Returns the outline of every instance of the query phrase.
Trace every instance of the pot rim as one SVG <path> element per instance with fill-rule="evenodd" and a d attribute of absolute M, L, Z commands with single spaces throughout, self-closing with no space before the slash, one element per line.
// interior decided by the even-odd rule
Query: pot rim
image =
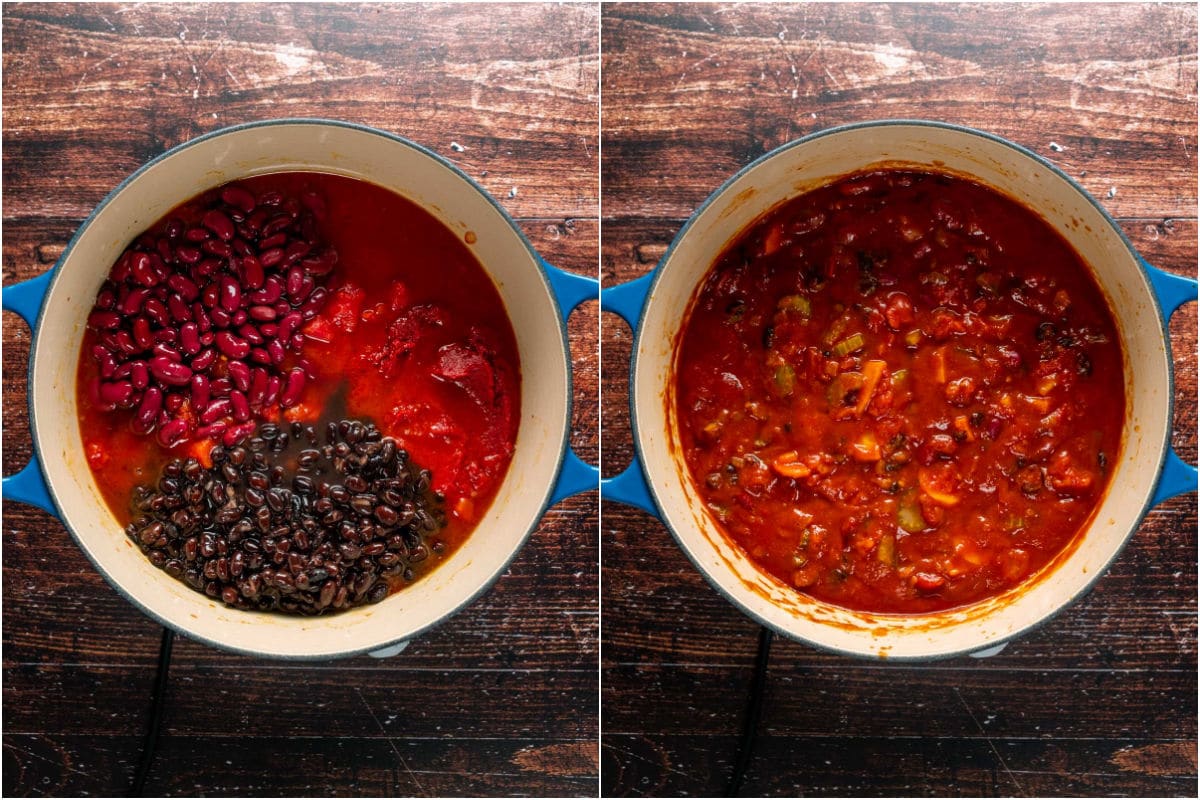
<path fill-rule="evenodd" d="M 573 382 L 567 326 L 558 297 L 552 287 L 545 262 L 513 219 L 494 197 L 452 162 L 432 150 L 396 134 L 362 124 L 318 117 L 295 117 L 249 121 L 210 131 L 175 145 L 145 163 L 125 178 L 101 200 L 78 227 L 54 265 L 37 318 L 31 327 L 30 357 L 27 372 L 28 415 L 32 442 L 32 455 L 44 477 L 47 490 L 59 520 L 94 567 L 122 597 L 154 621 L 191 639 L 224 651 L 283 661 L 326 661 L 374 652 L 400 642 L 407 642 L 442 624 L 469 606 L 494 585 L 525 546 L 553 503 L 553 491 L 562 473 L 569 448 L 573 401 L 571 387 Z M 551 439 L 557 438 L 557 462 L 537 504 L 538 511 L 512 550 L 477 587 L 438 618 L 396 639 L 390 636 L 376 643 L 350 648 L 336 648 L 318 653 L 276 652 L 229 644 L 178 625 L 138 599 L 104 569 L 63 513 L 51 475 L 42 456 L 34 376 L 39 358 L 38 345 L 46 304 L 62 277 L 61 267 L 75 248 L 78 241 L 109 204 L 143 174 L 173 156 L 214 139 L 250 130 L 280 126 L 302 126 L 306 125 L 336 127 L 379 137 L 412 150 L 436 162 L 462 180 L 494 209 L 523 246 L 535 266 L 545 292 L 553 307 L 560 337 L 566 386 L 563 421 L 560 431 L 551 431 Z M 479 260 L 482 267 L 490 275 L 487 265 Z M 311 622 L 314 618 L 296 618 Z"/>
<path fill-rule="evenodd" d="M 647 435 L 640 423 L 634 394 L 645 330 L 644 322 L 667 264 L 680 244 L 703 213 L 719 201 L 734 184 L 763 164 L 796 148 L 826 137 L 859 130 L 895 127 L 922 127 L 939 129 L 982 139 L 1005 147 L 1051 172 L 1094 208 L 1123 244 L 1138 268 L 1138 274 L 1158 313 L 1159 335 L 1169 356 L 1167 320 L 1157 294 L 1153 289 L 1145 263 L 1129 239 L 1102 205 L 1076 181 L 1055 164 L 1031 150 L 1001 136 L 963 125 L 932 120 L 898 118 L 855 122 L 818 130 L 788 142 L 758 157 L 721 183 L 688 218 L 654 268 L 634 331 L 629 378 L 630 413 L 635 455 L 646 475 L 646 484 L 651 497 L 660 510 L 666 507 L 650 473 L 663 467 L 649 464 L 643 444 L 643 436 Z M 1005 644 L 1045 625 L 1090 592 L 1123 551 L 1154 503 L 1154 492 L 1149 492 L 1133 523 L 1100 569 L 1095 570 L 1077 591 L 1065 598 L 1052 610 L 1006 634 L 968 647 L 959 647 L 926 655 L 891 655 L 840 648 L 785 629 L 767 620 L 731 594 L 720 581 L 710 574 L 671 523 L 660 514 L 660 519 L 693 566 L 724 599 L 759 624 L 787 637 L 824 651 L 855 658 L 902 663 L 924 663 L 968 655 Z M 1171 422 L 1174 418 L 1174 392 L 1165 392 L 1166 434 L 1158 445 L 1153 486 L 1159 484 L 1170 450 Z M 1171 386 L 1175 385 L 1173 360 L 1167 357 L 1167 376 Z"/>

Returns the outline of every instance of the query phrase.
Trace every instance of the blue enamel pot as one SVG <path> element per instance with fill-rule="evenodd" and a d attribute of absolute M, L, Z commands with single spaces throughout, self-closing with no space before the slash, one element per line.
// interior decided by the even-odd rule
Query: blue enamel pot
<path fill-rule="evenodd" d="M 501 575 L 537 525 L 547 507 L 570 494 L 597 486 L 597 472 L 577 459 L 569 449 L 571 378 L 565 318 L 578 303 L 597 294 L 597 282 L 554 269 L 543 261 L 497 202 L 447 160 L 403 138 L 362 126 L 324 120 L 296 119 L 258 122 L 220 130 L 182 144 L 145 165 L 114 190 L 85 221 L 54 268 L 36 279 L 3 289 L 3 306 L 22 315 L 33 328 L 29 381 L 29 410 L 36 459 L 21 472 L 3 480 L 4 499 L 30 503 L 58 516 L 99 571 L 121 593 L 148 615 L 192 638 L 235 651 L 278 658 L 325 659 L 365 652 L 388 653 L 467 606 Z M 513 460 L 496 496 L 474 535 L 427 577 L 378 604 L 323 617 L 305 618 L 241 612 L 196 592 L 157 569 L 130 542 L 100 496 L 83 454 L 76 409 L 75 373 L 85 322 L 96 294 L 114 261 L 135 236 L 182 202 L 225 182 L 262 173 L 299 170 L 328 172 L 370 181 L 416 202 L 466 242 L 489 275 L 510 314 L 521 361 L 521 415 Z"/>
<path fill-rule="evenodd" d="M 1152 506 L 1171 496 L 1198 488 L 1196 469 L 1183 463 L 1170 449 L 1173 388 L 1167 319 L 1178 306 L 1197 297 L 1196 281 L 1159 271 L 1143 261 L 1103 207 L 1053 164 L 1016 144 L 986 133 L 942 123 L 900 120 L 863 123 L 822 131 L 783 146 L 749 165 L 719 188 L 685 224 L 653 274 L 602 292 L 602 308 L 620 313 L 635 329 L 630 389 L 637 462 L 618 477 L 602 482 L 603 497 L 633 504 L 659 516 L 697 568 L 718 591 L 749 616 L 787 636 L 827 650 L 867 658 L 921 661 L 969 653 L 995 652 L 1005 642 L 1046 621 L 1086 593 L 1122 549 Z M 707 512 L 682 463 L 679 431 L 672 396 L 678 334 L 690 305 L 716 257 L 748 226 L 788 199 L 853 172 L 885 165 L 953 172 L 985 184 L 1033 209 L 1065 237 L 1090 267 L 1117 317 L 1124 355 L 1127 414 L 1120 456 L 1112 466 L 1111 486 L 1078 542 L 1046 569 L 1010 592 L 972 605 L 935 614 L 887 615 L 852 611 L 815 600 L 766 575 L 724 535 Z"/>

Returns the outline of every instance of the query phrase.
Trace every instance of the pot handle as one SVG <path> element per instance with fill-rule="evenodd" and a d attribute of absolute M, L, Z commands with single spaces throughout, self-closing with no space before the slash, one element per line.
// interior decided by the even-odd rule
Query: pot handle
<path fill-rule="evenodd" d="M 1152 287 L 1160 306 L 1164 324 L 1183 303 L 1197 300 L 1198 283 L 1196 279 L 1172 274 L 1159 269 L 1142 260 Z M 1182 461 L 1173 449 L 1169 449 L 1163 466 L 1163 470 L 1151 502 L 1152 506 L 1180 494 L 1197 491 L 1199 478 L 1197 468 Z"/>
<path fill-rule="evenodd" d="M 36 455 L 23 469 L 13 475 L 4 477 L 0 485 L 0 492 L 6 500 L 12 500 L 35 506 L 56 517 L 59 515 L 44 478 Z M 34 330 L 54 270 L 50 270 L 35 278 L 13 285 L 4 287 L 2 293 L 2 309 L 16 312 Z"/>
<path fill-rule="evenodd" d="M 574 274 L 555 267 L 544 260 L 540 260 L 558 305 L 562 322 L 564 326 L 572 311 L 584 301 L 598 298 L 599 282 L 595 279 Z M 599 484 L 599 469 L 583 461 L 568 447 L 548 505 L 553 505 L 566 498 L 582 492 L 597 488 Z"/>
<path fill-rule="evenodd" d="M 604 500 L 611 500 L 635 507 L 661 519 L 661 515 L 649 488 L 639 456 L 635 453 L 631 462 L 623 472 L 611 478 L 601 480 L 601 495 Z M 601 310 L 615 312 L 626 321 L 632 330 L 636 331 L 651 284 L 653 272 L 639 278 L 601 291 Z"/>

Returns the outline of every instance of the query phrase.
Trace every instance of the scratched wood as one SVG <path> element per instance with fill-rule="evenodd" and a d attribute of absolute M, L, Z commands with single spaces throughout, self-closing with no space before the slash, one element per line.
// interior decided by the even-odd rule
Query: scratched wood
<path fill-rule="evenodd" d="M 932 118 L 984 128 L 1023 144 L 1057 163 L 1104 204 L 1146 260 L 1172 272 L 1196 276 L 1196 11 L 1192 5 L 1053 5 L 611 4 L 602 12 L 602 279 L 609 287 L 650 272 L 692 211 L 729 176 L 758 156 L 798 136 L 836 124 L 886 117 Z M 742 790 L 746 796 L 990 796 L 1128 795 L 1196 796 L 1196 495 L 1167 501 L 1150 512 L 1119 558 L 1084 600 L 988 660 L 961 658 L 922 667 L 862 663 L 775 638 L 757 744 Z M 602 791 L 609 796 L 722 795 L 726 790 L 744 717 L 758 629 L 701 578 L 661 524 L 642 512 L 605 502 L 602 509 Z M 618 473 L 633 455 L 626 398 L 631 335 L 620 318 L 602 314 L 603 474 Z M 1175 446 L 1185 460 L 1196 461 L 1196 305 L 1176 313 L 1169 326 L 1176 373 Z"/>
<path fill-rule="evenodd" d="M 248 120 L 293 116 L 341 118 L 401 134 L 451 159 L 502 203 L 546 260 L 571 271 L 595 276 L 598 244 L 598 7 L 584 4 L 503 6 L 298 4 L 25 4 L 4 6 L 3 274 L 5 286 L 49 270 L 84 217 L 116 184 L 148 159 L 198 134 Z M 594 491 L 553 506 L 493 590 L 394 659 L 379 661 L 366 657 L 321 664 L 283 664 L 224 653 L 184 639 L 177 640 L 167 686 L 164 731 L 146 791 L 164 795 L 504 795 L 593 796 L 597 793 L 598 499 Z M 119 596 L 94 570 L 59 522 L 39 511 L 9 502 L 3 509 L 4 796 L 120 795 L 128 791 L 147 723 L 160 629 Z M 598 311 L 595 302 L 583 306 L 569 321 L 575 383 L 572 444 L 585 459 L 598 459 Z M 24 374 L 29 352 L 29 332 L 15 315 L 4 313 L 3 466 L 10 475 L 31 456 Z"/>

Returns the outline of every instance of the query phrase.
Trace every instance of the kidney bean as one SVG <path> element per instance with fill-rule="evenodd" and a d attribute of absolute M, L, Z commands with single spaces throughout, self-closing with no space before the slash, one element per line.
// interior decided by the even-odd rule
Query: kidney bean
<path fill-rule="evenodd" d="M 241 306 L 241 289 L 233 278 L 229 276 L 222 276 L 220 279 L 220 303 L 222 308 L 232 313 L 238 310 Z"/>
<path fill-rule="evenodd" d="M 139 360 L 129 362 L 130 374 L 129 372 L 130 380 L 135 390 L 140 392 L 146 389 L 149 384 L 149 371 L 146 362 Z"/>
<path fill-rule="evenodd" d="M 141 401 L 134 415 L 135 430 L 143 434 L 148 433 L 154 429 L 156 419 L 162 407 L 163 395 L 161 389 L 150 385 L 142 394 Z"/>
<path fill-rule="evenodd" d="M 221 239 L 227 242 L 232 239 L 235 233 L 234 226 L 231 220 L 221 210 L 213 209 L 205 213 L 201 221 L 202 225 L 210 230 Z"/>
<path fill-rule="evenodd" d="M 258 205 L 263 206 L 279 206 L 283 201 L 283 197 L 282 193 L 276 190 L 270 190 L 258 195 L 257 200 Z"/>
<path fill-rule="evenodd" d="M 210 257 L 204 259 L 194 266 L 191 272 L 192 276 L 198 281 L 211 276 L 219 272 L 223 265 L 224 261 L 214 257 Z"/>
<path fill-rule="evenodd" d="M 146 287 L 151 287 L 158 283 L 158 276 L 152 267 L 149 254 L 142 252 L 135 252 L 130 261 L 130 269 L 133 279 L 138 283 Z"/>
<path fill-rule="evenodd" d="M 283 386 L 283 381 L 278 375 L 273 375 L 268 378 L 263 403 L 268 406 L 276 400 Z"/>
<path fill-rule="evenodd" d="M 213 394 L 222 396 L 227 394 L 233 388 L 232 384 L 228 378 L 219 378 L 211 380 L 211 389 Z"/>
<path fill-rule="evenodd" d="M 278 338 L 287 341 L 303 321 L 303 317 L 301 313 L 297 311 L 291 311 L 281 318 L 279 323 Z"/>
<path fill-rule="evenodd" d="M 196 355 L 202 348 L 199 336 L 199 329 L 197 324 L 193 322 L 187 322 L 180 327 L 179 332 L 179 337 L 180 345 L 184 353 L 190 356 Z"/>
<path fill-rule="evenodd" d="M 150 349 L 154 346 L 155 340 L 150 328 L 149 320 L 145 317 L 138 317 L 134 319 L 132 327 L 132 337 L 137 346 L 132 352 L 138 352 Z"/>
<path fill-rule="evenodd" d="M 293 368 L 288 374 L 286 383 L 279 398 L 279 405 L 284 408 L 289 408 L 298 403 L 306 382 L 307 376 L 303 370 L 299 368 Z"/>
<path fill-rule="evenodd" d="M 230 406 L 236 419 L 243 422 L 249 419 L 251 412 L 249 403 L 243 393 L 237 390 L 232 390 L 229 395 L 229 400 Z"/>
<path fill-rule="evenodd" d="M 220 286 L 218 281 L 211 281 L 203 289 L 200 297 L 202 302 L 205 307 L 211 309 L 216 307 L 220 298 Z"/>
<path fill-rule="evenodd" d="M 119 327 L 121 323 L 121 316 L 117 313 L 113 311 L 102 310 L 92 311 L 88 318 L 88 327 L 96 330 L 115 329 Z"/>
<path fill-rule="evenodd" d="M 253 255 L 246 255 L 241 262 L 241 269 L 242 281 L 246 289 L 256 290 L 262 287 L 264 283 L 265 275 L 263 268 L 258 258 Z"/>
<path fill-rule="evenodd" d="M 190 361 L 191 365 L 194 370 L 201 371 L 205 371 L 209 369 L 215 361 L 217 356 L 216 350 L 212 348 L 208 348 L 203 350 Z"/>
<path fill-rule="evenodd" d="M 261 236 L 264 239 L 271 237 L 287 228 L 292 222 L 293 218 L 290 214 L 284 213 L 273 217 L 263 225 Z"/>
<path fill-rule="evenodd" d="M 113 346 L 114 353 L 118 358 L 124 355 L 132 355 L 141 352 L 142 348 L 137 343 L 129 331 L 119 330 L 112 334 L 111 342 Z"/>
<path fill-rule="evenodd" d="M 201 332 L 209 332 L 212 328 L 212 321 L 206 310 L 200 301 L 193 303 L 191 309 L 192 317 L 196 322 Z"/>
<path fill-rule="evenodd" d="M 258 242 L 258 247 L 260 251 L 264 251 L 282 247 L 288 240 L 288 235 L 282 231 L 273 235 L 267 236 Z"/>
<path fill-rule="evenodd" d="M 248 314 L 251 319 L 261 322 L 275 320 L 278 315 L 276 309 L 269 305 L 254 305 L 249 307 Z"/>
<path fill-rule="evenodd" d="M 127 315 L 132 315 L 138 313 L 141 309 L 144 302 L 151 294 L 150 288 L 139 288 L 129 292 L 121 303 L 121 311 Z"/>
<path fill-rule="evenodd" d="M 228 424 L 223 421 L 218 421 L 197 428 L 194 435 L 198 439 L 214 439 L 222 436 L 228 428 Z"/>
<path fill-rule="evenodd" d="M 182 362 L 182 356 L 169 342 L 157 342 L 151 350 L 152 356 L 160 356 L 174 362 Z"/>
<path fill-rule="evenodd" d="M 219 307 L 211 310 L 210 317 L 214 326 L 218 328 L 227 328 L 233 323 L 233 318 L 231 314 L 223 308 Z"/>
<path fill-rule="evenodd" d="M 287 271 L 286 276 L 285 291 L 288 296 L 296 299 L 302 289 L 302 285 L 305 274 L 303 268 L 296 266 L 292 266 Z"/>
<path fill-rule="evenodd" d="M 275 266 L 282 262 L 283 256 L 283 250 L 277 247 L 272 249 L 260 252 L 259 258 L 261 265 L 265 268 L 270 268 Z"/>
<path fill-rule="evenodd" d="M 251 351 L 250 345 L 229 331 L 221 331 L 215 335 L 215 343 L 217 348 L 224 354 L 231 359 L 238 360 L 244 359 Z"/>
<path fill-rule="evenodd" d="M 294 240 L 285 247 L 284 264 L 294 264 L 309 253 L 312 248 L 312 244 L 305 240 Z"/>
<path fill-rule="evenodd" d="M 236 327 L 245 324 L 249 318 L 245 309 L 239 309 L 238 311 L 234 312 L 231 318 L 231 325 Z"/>
<path fill-rule="evenodd" d="M 183 234 L 186 241 L 194 243 L 199 243 L 211 238 L 212 234 L 209 230 L 201 226 L 197 225 L 190 228 Z"/>
<path fill-rule="evenodd" d="M 161 301 L 156 298 L 148 298 L 143 307 L 144 313 L 157 324 L 161 327 L 169 327 L 171 323 L 171 319 L 168 309 Z"/>
<path fill-rule="evenodd" d="M 173 419 L 158 429 L 157 438 L 161 445 L 168 448 L 175 446 L 187 438 L 188 424 L 186 420 L 182 419 Z"/>
<path fill-rule="evenodd" d="M 229 376 L 240 391 L 245 392 L 249 389 L 251 378 L 251 370 L 246 364 L 240 361 L 229 361 L 228 366 Z"/>
<path fill-rule="evenodd" d="M 251 245 L 247 243 L 244 238 L 238 237 L 231 242 L 232 250 L 239 256 L 243 258 L 251 257 L 255 256 L 255 252 Z"/>
<path fill-rule="evenodd" d="M 256 427 L 256 422 L 245 422 L 230 428 L 225 432 L 222 441 L 226 447 L 231 447 L 236 445 L 245 439 L 253 432 Z"/>
<path fill-rule="evenodd" d="M 193 372 L 191 368 L 184 364 L 173 361 L 162 355 L 157 355 L 149 361 L 148 367 L 153 376 L 164 384 L 175 386 L 184 386 L 190 382 Z"/>
<path fill-rule="evenodd" d="M 167 285 L 180 297 L 182 301 L 189 303 L 195 300 L 199 295 L 199 289 L 195 283 L 186 275 L 179 273 L 174 273 L 169 275 L 166 281 Z"/>
<path fill-rule="evenodd" d="M 319 277 L 327 275 L 332 271 L 337 261 L 336 251 L 326 248 L 316 255 L 303 258 L 301 264 L 309 274 L 315 277 Z"/>
<path fill-rule="evenodd" d="M 193 409 L 197 411 L 204 409 L 208 406 L 210 398 L 210 388 L 209 379 L 202 374 L 194 373 L 191 378 L 190 383 L 190 387 L 191 393 L 190 398 Z"/>
<path fill-rule="evenodd" d="M 268 376 L 265 370 L 258 368 L 253 368 L 252 373 L 251 384 L 247 396 L 252 405 L 260 406 L 263 402 L 267 388 L 268 382 Z"/>
<path fill-rule="evenodd" d="M 228 397 L 220 397 L 213 400 L 200 412 L 199 419 L 202 424 L 208 425 L 230 414 L 232 409 L 232 403 Z"/>
<path fill-rule="evenodd" d="M 234 253 L 233 249 L 228 242 L 218 239 L 210 239 L 201 244 L 201 249 L 211 255 L 226 259 L 230 258 Z"/>
<path fill-rule="evenodd" d="M 237 334 L 249 343 L 259 345 L 263 344 L 266 340 L 258 328 L 250 324 L 241 325 L 237 330 Z"/>
<path fill-rule="evenodd" d="M 243 212 L 248 215 L 255 210 L 256 204 L 254 197 L 250 192 L 243 187 L 237 184 L 231 184 L 224 186 L 221 192 L 221 197 L 222 201 L 231 206 L 235 206 Z"/>
<path fill-rule="evenodd" d="M 126 381 L 113 382 L 103 381 L 99 384 L 98 393 L 101 401 L 108 405 L 119 406 L 127 404 L 133 398 L 133 387 L 131 383 Z"/>
<path fill-rule="evenodd" d="M 315 283 L 311 276 L 304 274 L 301 280 L 299 291 L 292 296 L 293 302 L 302 303 L 313 291 L 315 287 Z"/>
<path fill-rule="evenodd" d="M 181 296 L 177 294 L 172 294 L 167 297 L 166 303 L 168 310 L 173 321 L 177 323 L 184 322 L 192 319 L 191 311 L 187 304 Z"/>
<path fill-rule="evenodd" d="M 266 349 L 272 363 L 278 365 L 282 363 L 285 357 L 286 353 L 283 343 L 278 339 L 273 339 L 266 343 Z"/>
<path fill-rule="evenodd" d="M 185 264 L 196 264 L 202 259 L 202 254 L 199 248 L 189 245 L 181 245 L 176 248 L 175 255 L 178 261 Z"/>

